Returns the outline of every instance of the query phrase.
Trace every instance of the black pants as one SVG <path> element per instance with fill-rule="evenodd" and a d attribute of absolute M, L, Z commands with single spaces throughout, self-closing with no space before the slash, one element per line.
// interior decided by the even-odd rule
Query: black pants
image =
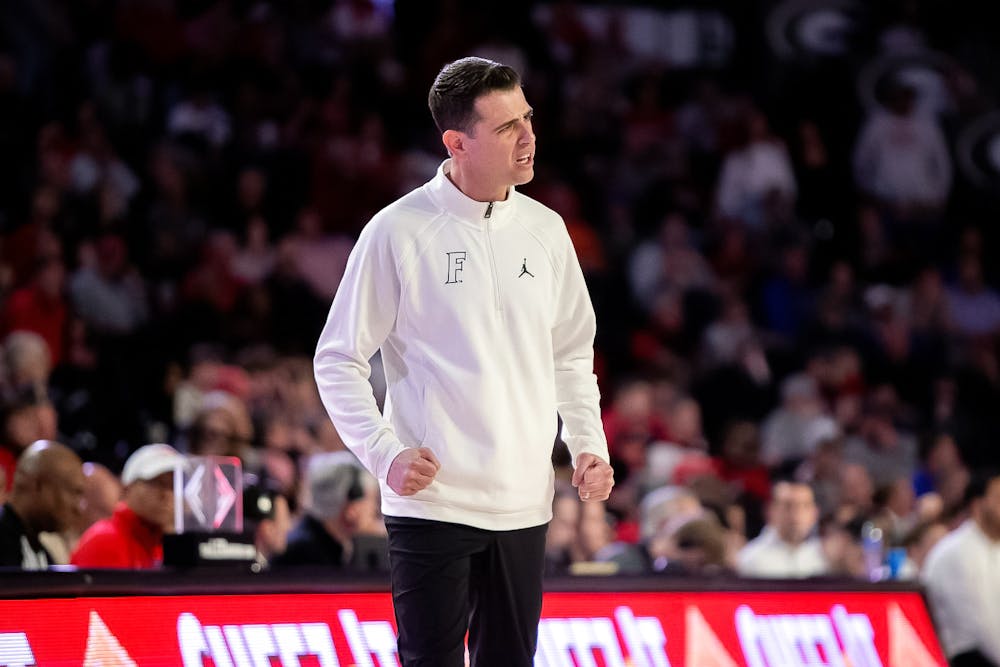
<path fill-rule="evenodd" d="M 950 667 L 997 667 L 995 663 L 986 658 L 979 650 L 973 650 L 955 656 L 949 661 Z"/>
<path fill-rule="evenodd" d="M 398 646 L 403 667 L 462 667 L 464 663 L 464 639 L 468 630 L 470 659 L 472 667 L 532 667 L 537 640 L 537 628 L 542 604 L 542 579 L 546 525 L 511 531 L 488 531 L 458 524 L 408 518 L 386 517 L 394 610 L 399 633 Z"/>

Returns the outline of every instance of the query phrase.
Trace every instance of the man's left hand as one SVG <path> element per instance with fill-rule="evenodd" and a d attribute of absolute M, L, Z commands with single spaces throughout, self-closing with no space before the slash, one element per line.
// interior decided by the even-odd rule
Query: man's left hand
<path fill-rule="evenodd" d="M 594 502 L 607 500 L 614 485 L 613 470 L 609 464 L 592 453 L 582 453 L 577 459 L 572 481 L 573 486 L 577 487 L 580 499 L 587 502 Z"/>

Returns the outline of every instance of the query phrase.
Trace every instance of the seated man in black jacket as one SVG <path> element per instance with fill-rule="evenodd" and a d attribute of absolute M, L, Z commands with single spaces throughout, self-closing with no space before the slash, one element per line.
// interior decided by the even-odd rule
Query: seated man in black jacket
<path fill-rule="evenodd" d="M 12 490 L 7 503 L 0 508 L 0 567 L 12 567 L 27 570 L 45 569 L 56 562 L 39 541 L 38 534 L 44 531 L 58 532 L 77 527 L 80 521 L 85 482 L 80 458 L 69 447 L 53 441 L 40 440 L 29 446 L 19 457 Z"/>
<path fill-rule="evenodd" d="M 340 568 L 371 570 L 386 568 L 384 528 L 377 517 L 377 488 L 375 479 L 361 467 L 354 455 L 346 451 L 321 453 L 312 456 L 307 467 L 305 483 L 306 491 L 305 514 L 289 534 L 287 547 L 284 554 L 275 560 L 275 566 L 298 565 L 329 565 Z"/>

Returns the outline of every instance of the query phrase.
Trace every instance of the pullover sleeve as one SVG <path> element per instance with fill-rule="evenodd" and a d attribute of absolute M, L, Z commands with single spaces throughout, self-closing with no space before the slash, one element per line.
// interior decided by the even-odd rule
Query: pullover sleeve
<path fill-rule="evenodd" d="M 379 411 L 368 379 L 371 373 L 370 359 L 383 343 L 394 325 L 399 302 L 400 282 L 390 240 L 376 218 L 365 227 L 350 255 L 344 275 L 334 299 L 314 357 L 314 373 L 321 399 L 343 442 L 378 479 L 385 479 L 391 462 L 405 447 Z"/>
<path fill-rule="evenodd" d="M 594 359 L 593 345 L 596 332 L 596 318 L 578 258 L 569 236 L 564 232 L 563 254 L 556 316 L 552 332 L 557 410 L 563 422 L 562 437 L 572 456 L 574 467 L 580 454 L 587 452 L 609 462 L 608 447 L 600 415 L 600 397 L 596 376 L 593 371 Z"/>

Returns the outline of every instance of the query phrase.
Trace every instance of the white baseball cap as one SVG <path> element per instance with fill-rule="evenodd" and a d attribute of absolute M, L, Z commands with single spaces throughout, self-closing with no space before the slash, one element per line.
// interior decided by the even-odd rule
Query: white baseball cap
<path fill-rule="evenodd" d="M 164 473 L 173 471 L 183 466 L 186 458 L 169 444 L 150 444 L 139 448 L 129 457 L 124 466 L 121 477 L 123 485 L 127 486 L 135 481 L 144 480 L 150 480 Z"/>

